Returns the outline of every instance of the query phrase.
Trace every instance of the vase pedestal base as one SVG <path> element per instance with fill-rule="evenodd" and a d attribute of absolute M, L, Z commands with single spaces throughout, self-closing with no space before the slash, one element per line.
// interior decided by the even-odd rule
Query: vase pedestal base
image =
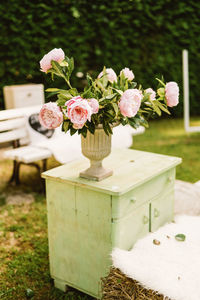
<path fill-rule="evenodd" d="M 89 168 L 79 174 L 79 175 L 81 178 L 85 178 L 89 180 L 98 181 L 100 181 L 108 177 L 113 175 L 113 171 L 108 169 L 108 170 L 103 168 L 103 167 L 100 169 L 96 170 L 96 173 L 93 168 Z"/>

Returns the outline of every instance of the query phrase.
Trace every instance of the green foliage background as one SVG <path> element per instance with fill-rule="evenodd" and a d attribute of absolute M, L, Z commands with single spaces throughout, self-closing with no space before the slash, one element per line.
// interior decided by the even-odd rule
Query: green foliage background
<path fill-rule="evenodd" d="M 47 52 L 56 47 L 61 47 L 67 55 L 75 58 L 75 69 L 73 83 L 76 87 L 84 86 L 84 79 L 78 79 L 75 74 L 79 71 L 85 72 L 89 70 L 91 74 L 95 75 L 102 70 L 103 65 L 113 68 L 117 72 L 126 66 L 132 69 L 138 82 L 142 83 L 145 88 L 151 86 L 156 87 L 155 76 L 163 75 L 166 81 L 177 81 L 181 89 L 181 104 L 182 102 L 182 49 L 187 48 L 190 52 L 190 80 L 191 112 L 196 115 L 200 110 L 200 99 L 198 85 L 200 77 L 199 73 L 200 57 L 200 2 L 191 0 L 114 0 L 110 1 L 106 0 L 36 0 L 32 1 L 26 0 L 1 0 L 0 5 L 0 89 L 1 108 L 3 108 L 2 86 L 7 85 L 33 82 L 38 83 L 43 82 L 47 88 L 51 86 L 64 87 L 64 82 L 57 79 L 53 82 L 44 74 L 40 72 L 38 62 Z M 178 116 L 182 116 L 182 104 L 173 111 Z"/>

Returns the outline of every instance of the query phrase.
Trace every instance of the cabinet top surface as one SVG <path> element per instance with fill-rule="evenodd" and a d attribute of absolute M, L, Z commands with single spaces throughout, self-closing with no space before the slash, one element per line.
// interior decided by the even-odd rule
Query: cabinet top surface
<path fill-rule="evenodd" d="M 104 159 L 103 163 L 104 167 L 113 170 L 113 175 L 99 182 L 85 179 L 79 177 L 79 173 L 89 167 L 89 160 L 85 159 L 77 160 L 47 171 L 42 174 L 43 178 L 61 182 L 65 182 L 94 190 L 99 191 L 113 195 L 118 195 L 123 194 L 166 171 L 176 166 L 181 163 L 181 158 L 146 152 L 128 149 L 114 149 L 108 157 Z"/>

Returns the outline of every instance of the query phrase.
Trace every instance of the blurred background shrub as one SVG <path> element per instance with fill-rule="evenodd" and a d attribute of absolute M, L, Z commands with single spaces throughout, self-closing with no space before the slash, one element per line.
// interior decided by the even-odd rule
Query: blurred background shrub
<path fill-rule="evenodd" d="M 88 70 L 94 77 L 102 70 L 102 66 L 112 67 L 117 73 L 124 67 L 128 67 L 132 69 L 135 75 L 135 81 L 142 83 L 145 89 L 151 86 L 156 87 L 157 83 L 153 78 L 157 75 L 163 75 L 166 81 L 177 81 L 181 89 L 181 103 L 182 101 L 182 48 L 189 49 L 190 61 L 190 77 L 191 111 L 194 116 L 200 109 L 200 98 L 198 88 L 200 76 L 199 68 L 200 62 L 200 2 L 192 0 L 131 0 L 114 0 L 110 1 L 104 0 L 45 0 L 41 1 L 37 0 L 32 1 L 26 0 L 2 0 L 0 4 L 0 97 L 0 108 L 4 108 L 3 102 L 2 87 L 6 85 L 35 82 L 36 83 L 44 83 L 46 87 L 55 86 L 64 88 L 64 82 L 56 79 L 53 83 L 39 69 L 39 60 L 49 51 L 53 48 L 62 48 L 68 56 L 74 56 L 76 66 L 73 78 L 73 85 L 80 88 L 84 85 L 84 77 L 80 80 L 76 75 L 78 71 L 85 74 Z M 182 116 L 182 105 L 180 105 L 172 112 L 177 116 Z"/>

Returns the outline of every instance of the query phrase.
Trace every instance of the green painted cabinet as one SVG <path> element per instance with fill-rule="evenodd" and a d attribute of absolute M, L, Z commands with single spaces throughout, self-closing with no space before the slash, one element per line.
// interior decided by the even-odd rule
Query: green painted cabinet
<path fill-rule="evenodd" d="M 181 162 L 180 158 L 126 149 L 114 150 L 109 157 L 104 160 L 104 164 L 109 168 L 113 169 L 114 175 L 100 182 L 89 181 L 79 177 L 79 172 L 87 167 L 89 162 L 85 159 L 67 164 L 43 173 L 46 183 L 47 206 L 48 212 L 48 227 L 50 270 L 51 275 L 54 280 L 55 286 L 64 291 L 67 285 L 74 287 L 97 298 L 101 297 L 101 278 L 107 275 L 111 264 L 110 253 L 115 246 L 129 251 L 138 239 L 155 230 L 165 223 L 173 220 L 175 168 Z"/>

